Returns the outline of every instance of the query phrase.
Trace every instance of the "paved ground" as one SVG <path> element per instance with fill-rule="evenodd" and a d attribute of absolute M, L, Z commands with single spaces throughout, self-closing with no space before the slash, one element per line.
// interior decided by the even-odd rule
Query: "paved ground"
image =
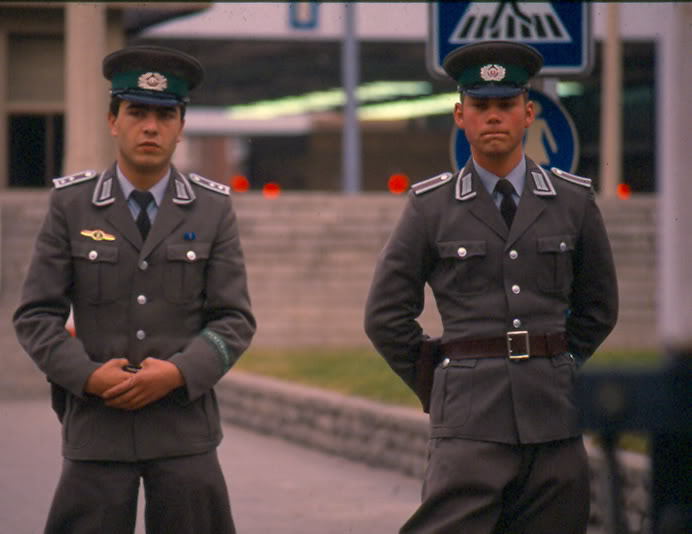
<path fill-rule="evenodd" d="M 219 450 L 222 464 L 228 482 L 234 515 L 240 534 L 265 534 L 277 532 L 284 534 L 382 534 L 395 533 L 400 525 L 415 508 L 419 499 L 420 481 L 388 471 L 369 468 L 363 465 L 303 448 L 281 440 L 251 433 L 236 427 L 225 426 L 225 438 Z M 40 534 L 60 470 L 59 443 L 59 426 L 46 400 L 7 400 L 0 403 L 0 532 L 16 534 Z M 137 533 L 144 534 L 140 512 Z"/>

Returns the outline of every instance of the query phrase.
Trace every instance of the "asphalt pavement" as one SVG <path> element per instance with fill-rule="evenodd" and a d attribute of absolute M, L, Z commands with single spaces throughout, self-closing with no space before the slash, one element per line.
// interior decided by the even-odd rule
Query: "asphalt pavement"
<path fill-rule="evenodd" d="M 389 471 L 374 468 L 298 446 L 283 440 L 253 433 L 237 427 L 224 425 L 225 438 L 218 451 L 230 491 L 232 508 L 239 534 L 266 534 L 270 533 L 295 534 L 385 534 L 397 532 L 398 528 L 415 509 L 419 500 L 420 481 Z M 40 534 L 60 472 L 60 427 L 46 400 L 8 400 L 0 402 L 0 532 L 11 534 Z M 144 534 L 141 501 L 136 534 Z"/>

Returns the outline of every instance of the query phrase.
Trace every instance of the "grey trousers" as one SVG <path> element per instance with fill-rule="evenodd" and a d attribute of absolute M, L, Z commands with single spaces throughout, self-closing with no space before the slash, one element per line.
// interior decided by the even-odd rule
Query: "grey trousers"
<path fill-rule="evenodd" d="M 62 474 L 55 493 L 44 534 L 132 534 L 135 527 L 138 495 L 141 479 L 145 493 L 145 521 L 147 534 L 235 534 L 226 484 L 218 460 L 216 450 L 204 454 L 135 462 L 105 462 L 64 460 Z"/>
<path fill-rule="evenodd" d="M 585 534 L 588 520 L 590 496 L 587 458 L 582 439 L 578 438 L 535 445 L 514 445 L 459 439 L 445 439 L 432 440 L 429 461 L 424 483 L 422 504 L 401 529 L 401 534 Z"/>

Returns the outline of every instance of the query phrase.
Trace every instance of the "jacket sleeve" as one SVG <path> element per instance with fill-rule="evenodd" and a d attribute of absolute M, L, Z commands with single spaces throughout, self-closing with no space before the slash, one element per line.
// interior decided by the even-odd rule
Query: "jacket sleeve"
<path fill-rule="evenodd" d="M 608 238 L 601 214 L 595 201 L 592 190 L 586 204 L 580 236 L 575 256 L 571 303 L 566 325 L 569 349 L 581 364 L 590 357 L 612 330 L 616 324 L 618 312 L 618 288 L 614 263 Z"/>
<path fill-rule="evenodd" d="M 256 328 L 255 320 L 251 312 L 244 259 L 238 232 L 237 220 L 230 200 L 225 207 L 218 223 L 216 239 L 212 246 L 206 272 L 206 301 L 204 313 L 205 319 L 204 327 L 200 334 L 193 339 L 183 351 L 172 356 L 170 360 L 179 368 L 185 379 L 188 397 L 191 402 L 210 390 L 237 360 L 249 345 Z"/>
<path fill-rule="evenodd" d="M 64 327 L 70 312 L 69 293 L 71 289 L 72 257 L 64 209 L 60 201 L 62 194 L 54 190 L 51 197 L 49 210 L 38 234 L 33 255 L 23 287 L 20 303 L 13 317 L 15 330 L 20 344 L 50 381 L 68 390 L 74 395 L 82 397 L 87 379 L 100 364 L 92 361 L 87 354 L 81 341 L 70 335 Z"/>
<path fill-rule="evenodd" d="M 428 243 L 424 218 L 415 205 L 415 198 L 411 193 L 403 212 L 394 230 L 379 257 L 367 299 L 364 324 L 366 333 L 376 349 L 386 360 L 392 369 L 413 389 L 415 378 L 415 365 L 423 335 L 422 329 L 417 320 L 423 310 L 424 302 L 424 289 L 431 255 L 428 250 Z"/>

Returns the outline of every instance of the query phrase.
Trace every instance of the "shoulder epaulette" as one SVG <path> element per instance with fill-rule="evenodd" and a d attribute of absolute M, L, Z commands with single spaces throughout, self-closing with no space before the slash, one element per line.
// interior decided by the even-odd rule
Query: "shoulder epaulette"
<path fill-rule="evenodd" d="M 194 173 L 190 173 L 189 176 L 190 180 L 195 184 L 220 194 L 226 195 L 230 195 L 230 188 L 227 186 L 214 181 L 203 177 Z"/>
<path fill-rule="evenodd" d="M 411 190 L 413 191 L 415 195 L 419 195 L 432 190 L 448 182 L 452 179 L 453 175 L 451 172 L 444 172 L 433 177 L 416 183 L 411 186 Z"/>
<path fill-rule="evenodd" d="M 97 172 L 93 170 L 86 170 L 74 174 L 54 179 L 53 180 L 54 185 L 55 189 L 59 189 L 94 179 L 98 176 Z"/>
<path fill-rule="evenodd" d="M 551 171 L 555 176 L 569 182 L 579 185 L 583 187 L 590 188 L 592 184 L 592 180 L 591 179 L 575 175 L 562 170 L 552 166 Z"/>

